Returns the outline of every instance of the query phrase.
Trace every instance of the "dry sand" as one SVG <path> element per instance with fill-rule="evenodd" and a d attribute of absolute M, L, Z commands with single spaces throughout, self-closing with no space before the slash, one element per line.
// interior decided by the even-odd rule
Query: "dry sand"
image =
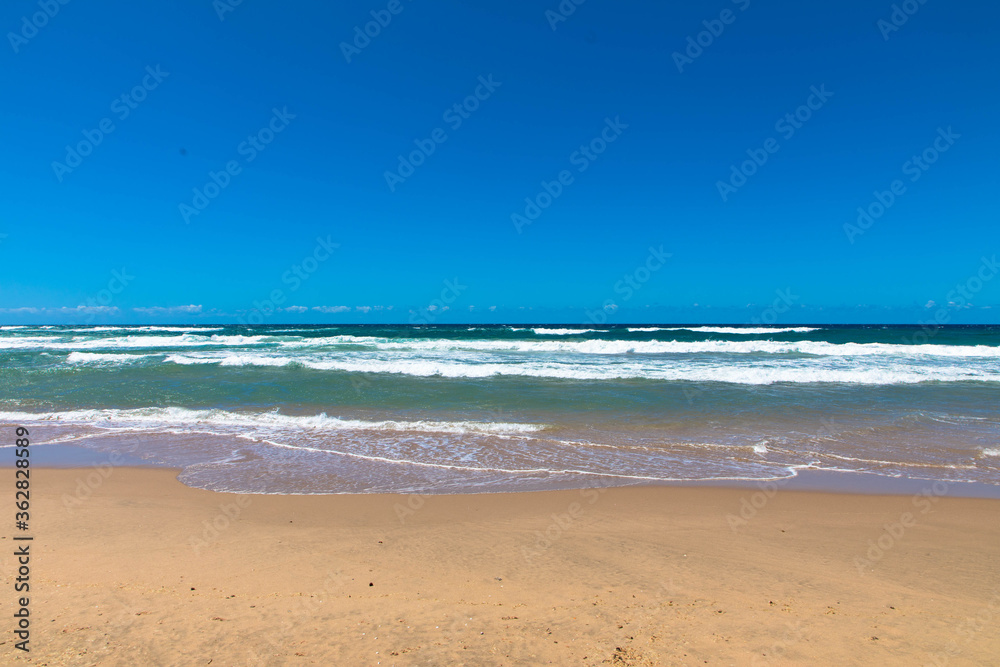
<path fill-rule="evenodd" d="M 0 660 L 50 665 L 675 665 L 817 664 L 986 665 L 1000 662 L 1000 500 L 820 494 L 782 490 L 771 497 L 753 489 L 652 488 L 470 496 L 235 496 L 186 488 L 169 469 L 117 468 L 105 480 L 91 469 L 34 469 L 32 483 L 31 654 L 14 651 L 12 635 L 5 628 Z M 5 581 L 3 606 L 9 627 L 16 565 L 9 531 L 0 561 Z M 867 551 L 881 538 L 887 549 Z M 754 516 L 744 503 L 760 505 Z"/>

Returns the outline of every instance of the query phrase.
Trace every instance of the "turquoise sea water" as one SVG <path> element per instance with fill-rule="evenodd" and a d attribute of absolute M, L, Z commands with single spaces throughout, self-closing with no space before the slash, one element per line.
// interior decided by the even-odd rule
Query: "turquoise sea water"
<path fill-rule="evenodd" d="M 1000 327 L 754 327 L 643 325 L 584 329 L 577 326 L 272 326 L 192 327 L 0 327 L 0 425 L 29 425 L 37 443 L 73 444 L 185 469 L 180 479 L 194 486 L 227 491 L 289 493 L 392 492 L 478 492 L 660 483 L 684 480 L 749 480 L 785 478 L 805 468 L 866 472 L 887 476 L 1000 485 Z"/>

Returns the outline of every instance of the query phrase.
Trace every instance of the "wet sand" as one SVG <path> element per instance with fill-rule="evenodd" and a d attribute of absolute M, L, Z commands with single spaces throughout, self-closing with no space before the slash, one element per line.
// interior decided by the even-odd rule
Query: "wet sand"
<path fill-rule="evenodd" d="M 525 665 L 851 664 L 992 665 L 1000 653 L 1000 501 L 937 494 L 884 496 L 817 493 L 784 489 L 644 488 L 467 496 L 238 496 L 191 489 L 176 481 L 176 470 L 125 467 L 108 470 L 35 468 L 32 472 L 31 653 L 15 651 L 10 631 L 3 634 L 2 661 L 54 665 Z M 10 611 L 17 565 L 9 530 L 0 564 Z"/>

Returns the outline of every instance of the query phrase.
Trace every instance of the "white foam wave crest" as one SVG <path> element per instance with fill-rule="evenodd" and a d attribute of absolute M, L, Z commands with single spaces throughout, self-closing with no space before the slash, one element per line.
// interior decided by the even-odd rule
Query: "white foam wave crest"
<path fill-rule="evenodd" d="M 634 329 L 637 331 L 660 330 L 665 331 L 687 331 L 701 333 L 713 333 L 747 335 L 754 335 L 780 333 L 804 333 L 822 330 L 820 328 L 808 327 L 721 327 L 703 326 L 701 327 L 674 327 L 654 329 Z"/>
<path fill-rule="evenodd" d="M 275 337 L 271 336 L 214 335 L 205 336 L 187 333 L 177 336 L 124 336 L 95 339 L 77 336 L 68 341 L 52 335 L 24 338 L 0 338 L 0 349 L 90 350 L 95 349 L 151 349 L 220 346 L 246 346 L 263 344 L 274 341 Z"/>
<path fill-rule="evenodd" d="M 481 378 L 500 376 L 516 376 L 561 379 L 593 380 L 644 379 L 671 381 L 713 382 L 758 385 L 782 383 L 835 383 L 873 385 L 910 384 L 928 382 L 1000 382 L 1000 370 L 972 370 L 966 367 L 950 366 L 925 367 L 900 365 L 888 366 L 822 367 L 763 365 L 731 365 L 649 364 L 638 362 L 607 364 L 561 363 L 557 361 L 534 361 L 518 363 L 500 363 L 484 361 L 467 361 L 435 358 L 365 359 L 354 357 L 299 357 L 258 354 L 205 353 L 167 356 L 164 361 L 183 365 L 216 364 L 227 366 L 268 366 L 272 367 L 297 366 L 316 370 L 379 374 L 398 374 L 422 377 Z"/>
<path fill-rule="evenodd" d="M 832 343 L 821 341 L 778 342 L 774 341 L 651 341 L 605 340 L 557 341 L 503 340 L 397 339 L 344 335 L 338 336 L 277 342 L 280 347 L 314 347 L 348 345 L 357 345 L 382 350 L 413 350 L 436 351 L 468 350 L 486 352 L 526 352 L 602 354 L 612 355 L 631 354 L 696 354 L 703 353 L 736 354 L 802 354 L 818 356 L 844 356 L 901 355 L 924 356 L 1000 358 L 1000 347 L 988 346 L 909 345 L 882 343 Z"/>
<path fill-rule="evenodd" d="M 175 326 L 129 325 L 118 325 L 116 326 L 83 326 L 72 328 L 58 328 L 58 333 L 103 333 L 115 331 L 134 332 L 138 333 L 149 332 L 161 332 L 194 333 L 218 331 L 222 331 L 225 327 Z M 37 329 L 48 331 L 57 328 L 52 326 L 35 327 L 23 325 L 15 326 L 0 326 L 0 331 L 6 330 Z"/>
<path fill-rule="evenodd" d="M 350 335 L 284 340 L 271 336 L 214 335 L 210 337 L 186 334 L 179 336 L 133 336 L 91 340 L 60 341 L 50 336 L 28 339 L 0 339 L 0 348 L 34 348 L 74 350 L 107 349 L 156 349 L 206 347 L 242 347 L 268 345 L 297 348 L 356 345 L 383 350 L 413 350 L 436 351 L 469 350 L 487 352 L 558 352 L 613 355 L 630 354 L 797 354 L 844 357 L 882 355 L 962 358 L 1000 358 L 1000 347 L 992 346 L 907 345 L 884 343 L 831 343 L 823 341 L 779 342 L 775 341 L 651 341 L 605 340 L 556 341 L 500 340 L 398 339 Z"/>
<path fill-rule="evenodd" d="M 982 456 L 987 457 L 1000 457 L 1000 448 L 984 448 L 982 451 Z"/>
<path fill-rule="evenodd" d="M 544 335 L 575 335 L 599 331 L 595 329 L 580 329 L 558 328 L 533 328 L 531 329 L 535 334 Z"/>
<path fill-rule="evenodd" d="M 162 350 L 205 347 L 286 348 L 317 348 L 337 346 L 357 346 L 378 350 L 511 352 L 522 353 L 572 353 L 602 355 L 760 354 L 777 355 L 800 355 L 840 357 L 882 356 L 887 357 L 962 358 L 1000 359 L 1000 346 L 923 344 L 915 345 L 888 343 L 832 343 L 824 341 L 796 341 L 788 342 L 765 340 L 646 341 L 593 339 L 585 340 L 554 340 L 416 339 L 345 335 L 308 338 L 299 336 L 241 335 L 198 335 L 187 333 L 176 336 L 141 335 L 100 338 L 74 337 L 70 340 L 51 335 L 26 338 L 0 337 L 0 349 L 34 349 L 80 351 L 103 350 Z"/>
<path fill-rule="evenodd" d="M 546 425 L 525 423 L 420 420 L 416 421 L 387 420 L 373 421 L 332 417 L 325 414 L 299 416 L 281 414 L 277 412 L 235 412 L 223 410 L 197 410 L 175 407 L 157 408 L 77 410 L 51 413 L 9 412 L 0 411 L 0 422 L 16 423 L 45 422 L 91 425 L 101 427 L 126 428 L 209 427 L 213 426 L 324 431 L 377 431 L 464 434 L 515 434 L 536 432 L 544 429 Z"/>
<path fill-rule="evenodd" d="M 221 331 L 225 327 L 190 327 L 168 326 L 132 326 L 124 325 L 122 326 L 101 326 L 65 329 L 59 331 L 64 332 L 85 333 L 98 332 L 121 331 L 146 332 L 170 332 L 193 333 L 216 331 Z"/>
<path fill-rule="evenodd" d="M 105 364 L 126 364 L 157 355 L 145 354 L 105 353 L 97 353 L 71 352 L 65 362 L 73 364 L 86 364 L 90 363 Z"/>

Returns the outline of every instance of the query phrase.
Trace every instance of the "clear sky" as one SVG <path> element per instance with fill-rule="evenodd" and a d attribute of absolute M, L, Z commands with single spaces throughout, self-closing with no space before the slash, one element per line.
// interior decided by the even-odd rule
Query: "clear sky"
<path fill-rule="evenodd" d="M 423 312 L 427 321 L 696 322 L 918 321 L 944 308 L 951 322 L 999 322 L 1000 300 L 998 205 L 1000 10 L 996 2 L 976 1 L 842 2 L 727 0 L 687 2 L 369 0 L 345 2 L 193 0 L 159 3 L 11 0 L 0 11 L 3 150 L 0 154 L 0 322 L 231 322 L 254 317 L 269 322 L 406 322 Z"/>

